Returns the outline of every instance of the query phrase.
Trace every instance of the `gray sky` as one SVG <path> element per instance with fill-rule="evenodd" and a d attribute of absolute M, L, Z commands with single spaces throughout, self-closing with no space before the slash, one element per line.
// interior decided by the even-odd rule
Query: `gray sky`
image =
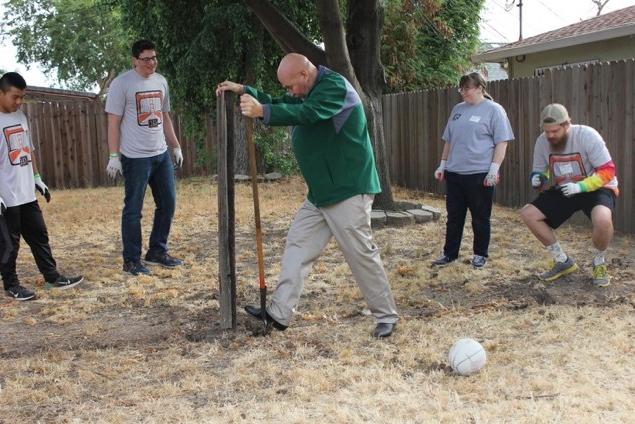
<path fill-rule="evenodd" d="M 526 38 L 593 17 L 596 13 L 596 7 L 591 0 L 523 0 L 523 37 Z M 505 9 L 506 4 L 510 4 L 514 0 L 486 0 L 485 6 L 481 16 L 481 40 L 493 42 L 512 42 L 518 40 L 519 30 L 518 7 L 514 6 L 520 0 L 515 0 L 515 4 L 511 6 L 509 13 Z M 17 71 L 23 74 L 30 85 L 43 86 L 59 86 L 52 78 L 48 78 L 35 64 L 28 71 L 25 66 L 15 63 L 15 50 L 10 42 L 1 42 L 0 47 L 0 68 L 10 71 Z M 635 0 L 609 0 L 602 12 L 603 14 L 626 7 L 635 5 Z M 4 0 L 0 0 L 0 18 L 4 13 Z"/>
<path fill-rule="evenodd" d="M 523 6 L 523 39 L 594 17 L 597 11 L 595 4 L 590 0 L 522 0 Z M 517 41 L 519 36 L 519 8 L 516 6 L 520 0 L 486 0 L 484 9 L 481 14 L 480 37 L 482 41 L 501 42 L 507 43 Z M 635 5 L 635 0 L 609 0 L 602 10 L 602 14 Z M 508 13 L 505 6 L 513 3 Z"/>

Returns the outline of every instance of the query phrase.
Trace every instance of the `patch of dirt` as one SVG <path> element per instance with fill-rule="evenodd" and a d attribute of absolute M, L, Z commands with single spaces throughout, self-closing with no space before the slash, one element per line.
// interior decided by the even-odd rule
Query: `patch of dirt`
<path fill-rule="evenodd" d="M 174 319 L 175 313 L 167 308 L 143 308 L 137 309 L 108 311 L 104 310 L 87 320 L 65 324 L 40 323 L 31 327 L 26 331 L 22 325 L 8 326 L 0 326 L 0 337 L 3 341 L 0 347 L 0 358 L 15 358 L 34 355 L 49 351 L 69 351 L 83 349 L 115 349 L 123 347 L 141 346 L 145 347 L 161 345 L 171 340 L 178 339 L 175 335 L 179 333 L 178 321 Z M 86 328 L 96 328 L 95 332 L 91 331 L 87 332 Z"/>
<path fill-rule="evenodd" d="M 36 290 L 38 300 L 19 303 L 6 297 L 0 298 L 0 387 L 14 388 L 3 392 L 0 413 L 12 418 L 11 422 L 102 420 L 111 422 L 166 421 L 213 421 L 229 412 L 235 419 L 218 422 L 272 421 L 286 410 L 299 410 L 295 420 L 286 415 L 288 422 L 302 422 L 311 407 L 319 423 L 332 405 L 349 405 L 348 422 L 356 422 L 360 410 L 373 412 L 362 421 L 379 422 L 382 411 L 396 417 L 394 422 L 430 422 L 444 419 L 414 419 L 420 412 L 442 408 L 448 421 L 456 420 L 459 403 L 466 415 L 475 410 L 470 398 L 487 399 L 499 418 L 509 411 L 500 399 L 545 399 L 553 393 L 552 375 L 542 376 L 542 372 L 558 373 L 559 391 L 566 391 L 584 369 L 578 388 L 604 377 L 593 374 L 596 368 L 614 367 L 601 385 L 621 374 L 620 365 L 633 357 L 631 311 L 635 311 L 635 236 L 619 233 L 609 249 L 611 285 L 605 289 L 592 286 L 590 274 L 590 232 L 580 227 L 564 227 L 558 232 L 566 251 L 575 258 L 582 269 L 553 283 L 544 283 L 536 277 L 548 255 L 523 226 L 514 210 L 495 207 L 490 257 L 484 269 L 474 270 L 466 258 L 440 270 L 428 266 L 443 244 L 445 220 L 401 228 L 383 228 L 374 232 L 402 320 L 394 337 L 383 342 L 369 339 L 373 324 L 364 300 L 336 243 L 330 242 L 308 276 L 293 322 L 285 334 L 274 330 L 265 337 L 265 326 L 242 311 L 245 305 L 259 303 L 250 187 L 236 186 L 237 330 L 221 331 L 217 288 L 218 250 L 214 186 L 184 182 L 178 187 L 179 206 L 171 239 L 171 253 L 186 260 L 186 266 L 176 270 L 153 269 L 154 277 L 134 278 L 121 275 L 119 228 L 121 188 L 57 192 L 57 204 L 43 205 L 56 258 L 63 272 L 86 275 L 86 283 L 63 292 L 46 291 L 28 248 L 21 249 L 18 267 L 23 284 Z M 296 180 L 263 185 L 261 197 L 268 293 L 273 293 L 288 226 L 305 196 L 305 186 Z M 452 339 L 465 332 L 484 339 L 498 364 L 491 376 L 457 381 L 443 360 Z M 577 323 L 590 324 L 585 341 L 612 345 L 612 357 L 585 355 L 593 366 L 575 366 L 575 375 L 567 374 L 570 348 L 554 342 L 564 333 L 574 337 Z M 526 348 L 508 342 L 546 320 L 551 327 L 534 335 L 534 363 L 528 362 Z M 607 391 L 596 397 L 570 392 L 557 406 L 563 408 L 580 400 L 594 399 L 600 411 Z M 621 406 L 633 380 L 626 375 L 612 395 L 612 404 Z M 470 258 L 472 237 L 468 219 L 460 257 Z M 597 336 L 599 325 L 623 327 L 607 341 Z M 150 232 L 152 200 L 147 201 L 144 222 L 145 240 Z M 396 190 L 396 196 L 422 204 L 422 195 Z M 443 210 L 442 199 L 427 196 L 424 203 Z M 567 320 L 557 318 L 562 305 L 584 309 L 562 312 Z M 91 209 L 82 205 L 87 193 L 95 195 Z M 448 393 L 460 393 L 463 403 L 446 400 Z M 519 382 L 519 367 L 535 374 Z M 497 322 L 502 313 L 517 322 Z M 543 413 L 545 409 L 532 404 L 527 409 Z M 550 418 L 571 417 L 557 411 Z M 292 399 L 279 410 L 270 407 Z M 560 361 L 544 367 L 544 359 Z M 605 311 L 614 321 L 603 322 Z M 395 375 L 407 381 L 402 387 Z M 385 398 L 372 398 L 385 391 Z"/>

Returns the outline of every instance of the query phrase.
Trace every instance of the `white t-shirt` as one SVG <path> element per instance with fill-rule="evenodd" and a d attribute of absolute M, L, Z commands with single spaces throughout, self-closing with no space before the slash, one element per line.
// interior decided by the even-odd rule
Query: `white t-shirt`
<path fill-rule="evenodd" d="M 466 102 L 462 102 L 454 106 L 442 136 L 443 140 L 449 143 L 450 148 L 445 170 L 465 175 L 488 172 L 493 158 L 495 145 L 500 143 L 514 140 L 514 136 L 510 122 L 505 111 L 501 105 L 488 99 L 484 99 L 477 104 L 470 104 Z"/>
<path fill-rule="evenodd" d="M 23 112 L 19 110 L 12 113 L 0 113 L 0 195 L 8 208 L 36 201 L 32 163 L 33 146 L 31 139 L 27 119 Z"/>
<path fill-rule="evenodd" d="M 151 157 L 161 154 L 167 150 L 167 146 L 163 129 L 163 114 L 170 112 L 170 106 L 168 86 L 166 79 L 160 74 L 154 73 L 146 79 L 132 69 L 120 75 L 113 80 L 109 89 L 106 102 L 105 111 L 122 117 L 120 128 L 120 153 L 128 157 L 133 158 Z"/>
<path fill-rule="evenodd" d="M 563 150 L 558 152 L 553 152 L 550 144 L 546 138 L 544 132 L 537 138 L 534 151 L 532 172 L 543 173 L 548 169 L 553 184 L 564 184 L 570 182 L 578 182 L 593 174 L 595 169 L 611 161 L 611 156 L 602 137 L 594 128 L 583 125 L 571 125 L 566 144 Z M 619 180 L 614 176 L 604 187 L 617 190 Z"/>

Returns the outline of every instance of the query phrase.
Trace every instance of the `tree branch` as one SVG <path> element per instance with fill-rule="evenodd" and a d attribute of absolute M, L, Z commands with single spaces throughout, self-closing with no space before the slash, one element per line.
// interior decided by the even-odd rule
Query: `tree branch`
<path fill-rule="evenodd" d="M 596 16 L 600 16 L 601 12 L 604 7 L 609 1 L 610 0 L 591 0 L 597 7 L 598 10 L 597 11 Z"/>
<path fill-rule="evenodd" d="M 117 71 L 114 69 L 109 69 L 108 72 L 107 76 L 99 81 L 98 82 L 99 88 L 99 92 L 97 93 L 97 97 L 101 97 L 108 89 L 112 81 L 117 75 Z"/>
<path fill-rule="evenodd" d="M 317 11 L 321 30 L 324 40 L 327 65 L 331 68 L 345 77 L 355 88 L 358 93 L 362 95 L 363 91 L 355 75 L 355 72 L 352 66 L 346 41 L 346 37 L 339 10 L 338 0 L 317 0 Z"/>
<path fill-rule="evenodd" d="M 285 53 L 296 52 L 305 55 L 310 61 L 316 65 L 326 65 L 326 55 L 324 51 L 318 47 L 301 32 L 297 28 L 294 24 L 290 21 L 275 7 L 267 0 L 244 0 L 245 4 L 252 10 L 272 37 Z"/>

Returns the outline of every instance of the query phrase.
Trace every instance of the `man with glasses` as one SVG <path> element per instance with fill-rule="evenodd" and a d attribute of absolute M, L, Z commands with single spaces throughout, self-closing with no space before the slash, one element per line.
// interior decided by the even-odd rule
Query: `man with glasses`
<path fill-rule="evenodd" d="M 122 214 L 123 270 L 132 275 L 151 273 L 141 262 L 141 215 L 146 188 L 150 186 L 156 206 L 148 250 L 144 262 L 170 268 L 182 265 L 183 261 L 169 255 L 167 243 L 176 203 L 174 167 L 168 151 L 168 145 L 172 151 L 177 168 L 183 163 L 183 155 L 169 115 L 170 107 L 168 84 L 165 78 L 156 72 L 157 60 L 154 42 L 142 39 L 135 42 L 132 47 L 133 68 L 114 79 L 109 89 L 105 110 L 108 114 L 108 139 L 110 158 L 107 168 L 108 175 L 114 179 L 119 172 L 123 176 L 125 191 L 124 206 Z"/>
<path fill-rule="evenodd" d="M 592 242 L 595 249 L 592 260 L 593 272 L 593 283 L 600 287 L 607 286 L 610 282 L 605 261 L 605 253 L 613 235 L 612 217 L 615 209 L 615 199 L 619 192 L 614 163 L 602 137 L 595 129 L 582 125 L 573 125 L 565 107 L 560 104 L 549 104 L 541 113 L 541 123 L 544 131 L 536 140 L 531 178 L 531 183 L 534 188 L 542 190 L 536 199 L 520 211 L 522 219 L 536 237 L 552 255 L 554 262 L 551 269 L 541 274 L 540 278 L 546 281 L 551 281 L 577 270 L 577 265 L 563 250 L 553 232 L 574 213 L 581 210 L 591 219 L 593 229 Z"/>

